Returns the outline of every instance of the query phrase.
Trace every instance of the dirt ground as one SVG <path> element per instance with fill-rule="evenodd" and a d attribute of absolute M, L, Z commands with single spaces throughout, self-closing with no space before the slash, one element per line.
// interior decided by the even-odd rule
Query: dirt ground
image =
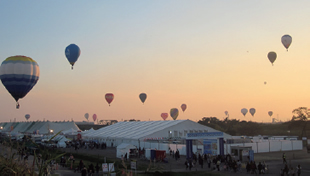
<path fill-rule="evenodd" d="M 185 165 L 184 165 L 186 158 L 185 156 L 181 156 L 179 160 L 175 160 L 171 155 L 167 155 L 168 163 L 152 163 L 152 166 L 162 167 L 164 171 L 181 172 L 189 172 L 202 171 L 218 173 L 222 175 L 247 175 L 245 168 L 241 168 L 241 172 L 236 173 L 227 171 L 215 171 L 208 168 L 206 162 L 202 169 L 201 166 L 197 165 L 190 171 L 185 169 Z M 283 152 L 273 152 L 271 153 L 264 153 L 254 154 L 254 159 L 256 163 L 264 161 L 268 166 L 268 172 L 264 175 L 280 175 L 280 170 L 285 166 L 282 162 L 282 156 Z M 296 168 L 299 163 L 302 168 L 302 175 L 310 175 L 310 155 L 305 148 L 304 150 L 294 151 L 285 151 L 288 164 Z M 116 159 L 116 148 L 108 148 L 103 150 L 99 149 L 92 149 L 94 150 L 86 149 L 80 149 L 76 151 L 73 149 L 62 149 L 67 153 L 82 153 L 102 157 L 112 158 Z M 150 164 L 150 161 L 143 160 L 138 158 L 137 163 Z"/>
<path fill-rule="evenodd" d="M 185 156 L 181 156 L 179 160 L 175 160 L 171 155 L 167 155 L 168 163 L 152 163 L 152 166 L 161 167 L 164 169 L 161 171 L 184 172 L 191 172 L 202 171 L 210 173 L 216 173 L 224 176 L 237 175 L 235 176 L 252 175 L 246 173 L 245 168 L 241 168 L 241 172 L 236 173 L 228 171 L 216 171 L 208 168 L 206 162 L 203 167 L 197 165 L 190 171 L 185 169 L 185 165 L 184 164 L 185 160 Z M 257 164 L 262 161 L 265 161 L 268 166 L 268 172 L 264 175 L 280 175 L 280 169 L 284 167 L 282 160 L 282 156 L 283 152 L 274 152 L 270 153 L 266 153 L 254 154 L 254 158 Z M 310 154 L 308 154 L 306 149 L 302 150 L 296 151 L 285 151 L 287 158 L 287 163 L 295 168 L 299 163 L 302 168 L 302 175 L 310 175 Z M 76 153 L 80 153 L 102 157 L 112 158 L 116 159 L 116 148 L 108 148 L 103 150 L 99 149 L 80 149 L 76 151 L 72 148 L 61 149 L 67 153 L 72 153 L 73 155 Z M 73 170 L 59 166 L 57 170 L 54 171 L 54 174 L 61 176 L 69 176 L 80 175 L 80 173 L 74 173 Z M 136 164 L 142 164 L 146 165 L 150 164 L 150 161 L 138 159 Z M 0 154 L 5 155 L 6 151 L 7 151 L 4 146 L 0 145 Z M 30 165 L 33 161 L 33 156 L 30 156 L 28 161 Z M 99 175 L 104 175 L 101 171 Z"/>

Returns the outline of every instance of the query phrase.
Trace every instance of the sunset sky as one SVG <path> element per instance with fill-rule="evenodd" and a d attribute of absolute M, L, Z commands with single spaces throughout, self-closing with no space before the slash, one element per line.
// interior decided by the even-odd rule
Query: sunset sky
<path fill-rule="evenodd" d="M 96 114 L 99 120 L 162 120 L 160 113 L 169 112 L 171 108 L 178 108 L 180 113 L 177 119 L 188 119 L 196 121 L 206 117 L 216 117 L 222 120 L 225 116 L 225 111 L 229 111 L 229 118 L 234 119 L 270 122 L 273 117 L 283 121 L 291 119 L 293 109 L 303 106 L 308 107 L 310 102 L 310 34 L 310 1 L 266 0 L 242 0 L 228 1 L 206 0 L 152 0 L 148 1 L 136 0 L 102 1 L 63 0 L 48 1 L 33 0 L 29 1 L 0 1 L 0 58 L 1 62 L 10 56 L 23 55 L 30 57 L 38 63 L 40 68 L 40 77 L 38 83 L 20 102 L 20 109 L 15 109 L 15 102 L 4 86 L 0 86 L 0 122 L 14 120 L 25 121 L 25 114 L 31 114 L 30 121 L 41 120 L 61 121 L 66 120 L 83 121 L 85 113 Z M 65 48 L 73 43 L 80 47 L 81 54 L 72 71 L 65 55 Z M 286 34 L 291 34 L 293 41 L 287 52 L 281 42 L 281 37 Z M 253 118 L 249 113 L 244 117 L 241 113 L 242 108 L 256 108 L 256 113 Z M 267 57 L 269 51 L 275 51 L 278 56 L 273 67 Z M 113 93 L 115 97 L 110 107 L 104 98 L 105 93 Z M 144 105 L 139 99 L 139 95 L 142 91 L 148 96 Z M 184 103 L 188 105 L 184 114 L 180 107 Z M 268 111 L 273 111 L 273 116 L 269 118 Z M 167 120 L 173 120 L 170 116 Z"/>

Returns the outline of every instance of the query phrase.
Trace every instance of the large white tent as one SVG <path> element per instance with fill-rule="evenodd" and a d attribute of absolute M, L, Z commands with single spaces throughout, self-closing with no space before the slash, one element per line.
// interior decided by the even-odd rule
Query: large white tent
<path fill-rule="evenodd" d="M 6 132 L 26 133 L 32 133 L 37 132 L 40 134 L 47 134 L 51 131 L 49 130 L 53 130 L 54 134 L 58 133 L 59 131 L 74 130 L 79 130 L 78 126 L 73 122 L 56 122 L 44 121 L 46 122 L 38 121 L 35 121 L 31 122 L 6 122 L 0 123 L 0 127 L 3 127 L 2 132 Z"/>
<path fill-rule="evenodd" d="M 119 122 L 115 124 L 105 127 L 99 129 L 94 131 L 83 134 L 82 139 L 97 140 L 100 142 L 105 142 L 109 146 L 117 146 L 123 143 L 131 144 L 137 147 L 146 148 L 154 148 L 168 150 L 168 148 L 174 148 L 170 145 L 168 146 L 167 142 L 169 143 L 178 141 L 185 140 L 187 133 L 196 133 L 215 132 L 219 132 L 219 131 L 204 125 L 195 122 L 190 120 L 175 120 L 171 121 L 143 121 L 123 122 Z M 223 138 L 230 138 L 232 137 L 224 132 Z M 175 150 L 178 148 L 180 150 L 178 147 L 174 146 Z M 183 149 L 185 153 L 185 149 Z"/>

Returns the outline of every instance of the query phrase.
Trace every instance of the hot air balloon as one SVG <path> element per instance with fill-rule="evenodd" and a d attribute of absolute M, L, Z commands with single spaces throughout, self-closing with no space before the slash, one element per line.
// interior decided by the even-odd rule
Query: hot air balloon
<path fill-rule="evenodd" d="M 287 50 L 288 52 L 288 49 L 292 42 L 292 37 L 289 35 L 283 35 L 281 39 L 281 41 L 284 46 Z"/>
<path fill-rule="evenodd" d="M 225 115 L 227 116 L 228 115 L 228 111 L 225 111 Z"/>
<path fill-rule="evenodd" d="M 251 108 L 249 111 L 252 116 L 254 116 L 254 115 L 256 111 L 256 109 L 255 108 Z"/>
<path fill-rule="evenodd" d="M 272 111 L 269 111 L 268 114 L 270 117 L 274 114 L 273 113 Z"/>
<path fill-rule="evenodd" d="M 113 101 L 114 97 L 114 94 L 110 93 L 106 93 L 105 96 L 105 98 L 109 105 L 110 107 L 110 103 Z"/>
<path fill-rule="evenodd" d="M 27 121 L 30 117 L 30 114 L 26 114 L 25 117 Z"/>
<path fill-rule="evenodd" d="M 93 114 L 93 120 L 96 121 L 97 117 L 97 115 L 95 114 Z"/>
<path fill-rule="evenodd" d="M 176 120 L 179 114 L 179 112 L 177 108 L 172 108 L 170 111 L 170 116 L 175 120 Z"/>
<path fill-rule="evenodd" d="M 79 47 L 78 46 L 74 44 L 70 44 L 70 45 L 66 47 L 65 52 L 65 54 L 69 62 L 72 66 L 72 68 L 71 66 L 72 70 L 75 63 L 78 59 L 80 55 L 80 51 L 81 52 Z"/>
<path fill-rule="evenodd" d="M 19 106 L 18 100 L 26 96 L 28 92 L 32 89 L 37 82 L 38 81 L 40 72 L 38 64 L 34 60 L 29 57 L 23 56 L 12 56 L 3 61 L 0 68 L 0 78 L 2 82 L 5 87 L 15 100 L 16 102 L 16 107 L 18 110 Z"/>
<path fill-rule="evenodd" d="M 267 54 L 269 55 L 267 55 L 269 60 L 272 64 L 272 66 L 277 57 L 277 54 L 274 52 L 272 51 Z"/>
<path fill-rule="evenodd" d="M 87 112 L 84 116 L 88 121 L 89 115 L 89 114 Z"/>
<path fill-rule="evenodd" d="M 186 110 L 187 106 L 186 104 L 182 104 L 181 107 L 182 111 L 184 112 Z"/>
<path fill-rule="evenodd" d="M 140 99 L 142 103 L 144 103 L 147 97 L 148 96 L 144 93 L 141 93 L 139 96 Z"/>
<path fill-rule="evenodd" d="M 244 109 L 241 109 L 241 113 L 245 116 L 247 114 L 248 110 L 246 108 L 242 108 Z"/>
<path fill-rule="evenodd" d="M 161 113 L 161 118 L 162 116 L 163 120 L 166 120 L 168 116 L 168 113 Z"/>

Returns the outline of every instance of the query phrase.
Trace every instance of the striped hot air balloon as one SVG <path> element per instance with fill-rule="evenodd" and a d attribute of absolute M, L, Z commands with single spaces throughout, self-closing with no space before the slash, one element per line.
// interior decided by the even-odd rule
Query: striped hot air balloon
<path fill-rule="evenodd" d="M 0 69 L 0 78 L 4 86 L 16 101 L 16 107 L 18 110 L 19 106 L 18 100 L 26 96 L 29 91 L 34 87 L 37 82 L 38 81 L 40 72 L 39 67 L 36 61 L 29 57 L 23 56 L 11 56 L 2 62 Z"/>

